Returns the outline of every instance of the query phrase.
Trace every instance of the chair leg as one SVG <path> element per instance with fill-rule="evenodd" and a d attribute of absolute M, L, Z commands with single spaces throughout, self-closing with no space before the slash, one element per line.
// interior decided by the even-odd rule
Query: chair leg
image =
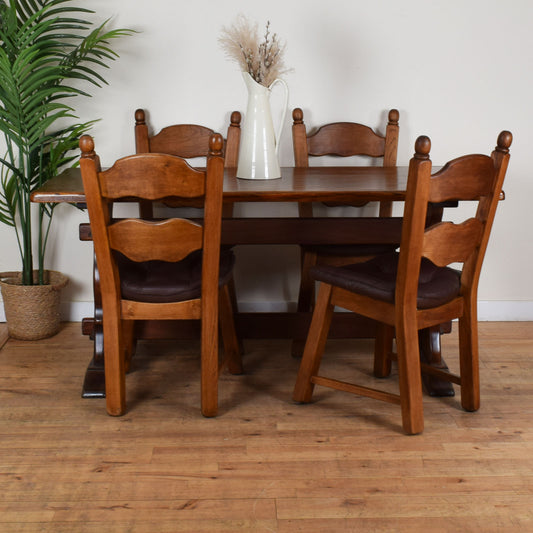
<path fill-rule="evenodd" d="M 219 290 L 219 319 L 225 354 L 225 359 L 227 363 L 229 372 L 233 374 L 242 374 L 243 370 L 239 340 L 236 333 L 234 318 L 234 313 L 232 305 L 230 289 L 227 284 Z"/>
<path fill-rule="evenodd" d="M 232 277 L 228 283 L 228 289 L 230 297 L 233 317 L 235 317 L 238 313 L 238 303 L 237 294 L 234 277 Z M 239 351 L 241 355 L 244 353 L 244 346 L 241 338 L 238 335 L 237 337 L 239 345 Z"/>
<path fill-rule="evenodd" d="M 315 301 L 315 280 L 309 275 L 309 269 L 317 264 L 317 254 L 313 252 L 306 252 L 302 251 L 301 270 L 301 279 L 298 300 L 298 311 L 302 312 L 311 311 L 313 308 Z"/>
<path fill-rule="evenodd" d="M 202 298 L 201 339 L 201 411 L 204 417 L 213 417 L 217 415 L 218 409 L 218 378 L 219 374 L 218 349 L 218 305 L 214 299 Z"/>
<path fill-rule="evenodd" d="M 233 313 L 237 313 L 238 311 L 238 303 L 234 278 L 233 277 L 229 280 L 228 285 L 228 289 L 231 301 L 231 304 L 233 309 Z"/>
<path fill-rule="evenodd" d="M 376 335 L 374 355 L 374 373 L 375 377 L 382 378 L 389 377 L 391 370 L 391 359 L 390 354 L 392 353 L 394 334 L 394 327 L 388 325 L 383 323 L 379 323 L 376 328 Z"/>
<path fill-rule="evenodd" d="M 297 307 L 298 313 L 311 312 L 315 303 L 315 280 L 309 275 L 309 269 L 313 266 L 317 264 L 317 254 L 313 252 L 304 252 L 302 249 L 301 268 L 301 276 Z M 291 353 L 293 357 L 301 357 L 304 349 L 305 339 L 301 338 L 294 338 L 291 348 Z"/>
<path fill-rule="evenodd" d="M 465 310 L 463 316 L 459 318 L 459 341 L 460 363 L 461 385 L 461 403 L 463 408 L 468 411 L 475 411 L 479 409 L 480 405 L 479 362 L 478 334 L 476 302 L 469 306 L 465 301 Z"/>
<path fill-rule="evenodd" d="M 124 353 L 121 341 L 122 332 L 120 331 L 121 325 L 121 320 L 113 312 L 104 313 L 103 329 L 104 327 L 104 350 L 105 372 L 106 407 L 109 415 L 114 416 L 119 416 L 124 414 L 126 408 L 125 395 L 125 376 Z"/>
<path fill-rule="evenodd" d="M 397 324 L 396 329 L 396 342 L 397 348 L 400 397 L 403 427 L 406 434 L 414 434 L 421 433 L 424 427 L 421 376 L 419 355 L 418 332 L 415 325 L 417 321 L 413 318 L 404 318 L 404 324 Z"/>
<path fill-rule="evenodd" d="M 332 286 L 321 282 L 318 297 L 315 307 L 307 339 L 296 382 L 293 394 L 293 400 L 297 402 L 310 402 L 314 389 L 314 385 L 311 380 L 313 376 L 317 375 L 328 334 L 333 314 L 334 307 L 331 303 Z"/>
<path fill-rule="evenodd" d="M 135 331 L 135 321 L 131 320 L 123 320 L 122 323 L 123 347 L 124 355 L 125 373 L 129 372 L 132 358 L 135 351 L 136 342 Z"/>

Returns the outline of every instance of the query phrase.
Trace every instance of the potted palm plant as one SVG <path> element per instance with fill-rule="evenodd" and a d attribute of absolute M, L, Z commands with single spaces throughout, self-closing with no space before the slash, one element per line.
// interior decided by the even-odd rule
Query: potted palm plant
<path fill-rule="evenodd" d="M 76 148 L 79 137 L 90 129 L 94 121 L 80 122 L 69 102 L 69 98 L 89 95 L 85 87 L 106 83 L 99 71 L 117 57 L 110 44 L 111 40 L 133 32 L 125 29 L 107 30 L 107 22 L 96 26 L 90 19 L 94 11 L 73 5 L 71 0 L 0 0 L 0 222 L 12 227 L 17 241 L 21 262 L 21 271 L 0 273 L 0 287 L 10 336 L 25 339 L 35 339 L 53 335 L 59 328 L 59 289 L 68 283 L 64 275 L 45 270 L 45 252 L 55 205 L 33 205 L 30 201 L 31 193 L 67 166 L 73 166 L 77 158 L 72 150 Z M 44 311 L 51 311 L 47 319 Z"/>

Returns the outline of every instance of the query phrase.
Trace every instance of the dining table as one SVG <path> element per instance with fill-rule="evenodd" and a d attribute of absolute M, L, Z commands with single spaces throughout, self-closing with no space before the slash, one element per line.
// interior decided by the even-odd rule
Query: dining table
<path fill-rule="evenodd" d="M 279 202 L 317 202 L 349 205 L 375 201 L 403 202 L 406 194 L 408 166 L 320 166 L 307 168 L 281 167 L 281 178 L 263 180 L 236 178 L 236 168 L 225 168 L 223 191 L 224 204 Z M 287 245 L 378 243 L 400 243 L 402 217 L 373 217 L 345 216 L 305 218 L 297 216 L 292 217 L 250 216 L 245 217 L 229 216 L 223 219 L 221 241 L 222 245 Z M 235 320 L 239 338 L 295 338 L 304 338 L 311 320 L 311 312 L 241 312 L 237 310 Z M 82 332 L 90 337 L 94 344 L 93 356 L 87 368 L 82 389 L 82 397 L 89 398 L 105 396 L 104 360 L 102 314 L 97 264 L 94 264 L 94 315 L 82 320 Z M 51 179 L 32 193 L 31 201 L 41 203 L 70 203 L 82 207 L 86 204 L 80 168 L 69 168 Z M 199 335 L 199 321 L 140 321 L 136 325 L 136 338 L 141 339 L 168 338 L 190 338 Z M 375 322 L 353 313 L 335 312 L 329 338 L 372 338 L 375 334 Z M 446 367 L 440 348 L 440 334 L 451 331 L 451 323 L 420 332 L 420 355 L 424 362 L 437 367 Z M 424 383 L 429 394 L 436 396 L 450 396 L 454 394 L 453 386 L 432 376 L 424 376 Z M 428 223 L 441 220 L 443 207 L 453 206 L 453 202 L 448 204 L 430 205 Z M 90 223 L 81 223 L 79 233 L 81 241 L 91 241 Z"/>

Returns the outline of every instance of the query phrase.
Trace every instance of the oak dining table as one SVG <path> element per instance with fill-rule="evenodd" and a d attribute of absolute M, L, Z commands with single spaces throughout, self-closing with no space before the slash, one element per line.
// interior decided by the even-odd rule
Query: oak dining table
<path fill-rule="evenodd" d="M 281 167 L 281 178 L 262 180 L 236 178 L 236 168 L 226 168 L 224 177 L 223 196 L 225 204 L 279 202 L 322 202 L 348 205 L 374 201 L 404 201 L 409 167 L 347 166 L 323 166 L 303 168 Z M 378 243 L 400 243 L 402 218 L 354 217 L 230 217 L 223 219 L 221 243 L 225 245 L 275 244 L 280 245 Z M 310 323 L 311 313 L 286 312 L 282 313 L 237 312 L 235 317 L 237 329 L 241 338 L 293 338 L 296 333 L 304 337 Z M 98 268 L 94 267 L 94 316 L 82 320 L 82 331 L 94 341 L 94 353 L 86 371 L 82 392 L 83 397 L 104 397 L 105 391 L 102 314 L 98 280 Z M 32 194 L 32 201 L 40 203 L 71 203 L 83 207 L 85 199 L 80 169 L 71 167 L 50 180 Z M 199 330 L 198 321 L 160 321 L 154 322 L 142 321 L 136 325 L 136 335 L 138 339 L 169 338 L 184 338 L 196 336 Z M 330 333 L 331 338 L 370 338 L 374 336 L 374 322 L 352 313 L 339 312 L 335 314 Z M 450 331 L 451 324 L 443 324 L 440 328 L 424 331 L 420 338 L 421 357 L 427 363 L 437 366 L 446 366 L 440 352 L 440 334 Z M 426 375 L 425 384 L 429 394 L 443 396 L 453 395 L 453 388 L 448 384 Z M 432 205 L 430 211 L 431 222 L 441 220 L 443 205 Z M 80 224 L 80 240 L 91 241 L 90 224 Z"/>

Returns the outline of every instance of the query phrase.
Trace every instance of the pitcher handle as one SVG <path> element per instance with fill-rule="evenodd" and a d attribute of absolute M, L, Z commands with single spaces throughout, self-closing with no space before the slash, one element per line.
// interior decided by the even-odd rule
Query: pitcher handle
<path fill-rule="evenodd" d="M 285 95 L 281 121 L 277 130 L 275 140 L 275 152 L 278 156 L 281 135 L 283 128 L 288 105 L 288 99 L 289 95 L 288 86 L 286 82 L 279 78 L 274 80 L 269 87 L 270 92 L 276 84 L 281 83 L 285 90 Z"/>

